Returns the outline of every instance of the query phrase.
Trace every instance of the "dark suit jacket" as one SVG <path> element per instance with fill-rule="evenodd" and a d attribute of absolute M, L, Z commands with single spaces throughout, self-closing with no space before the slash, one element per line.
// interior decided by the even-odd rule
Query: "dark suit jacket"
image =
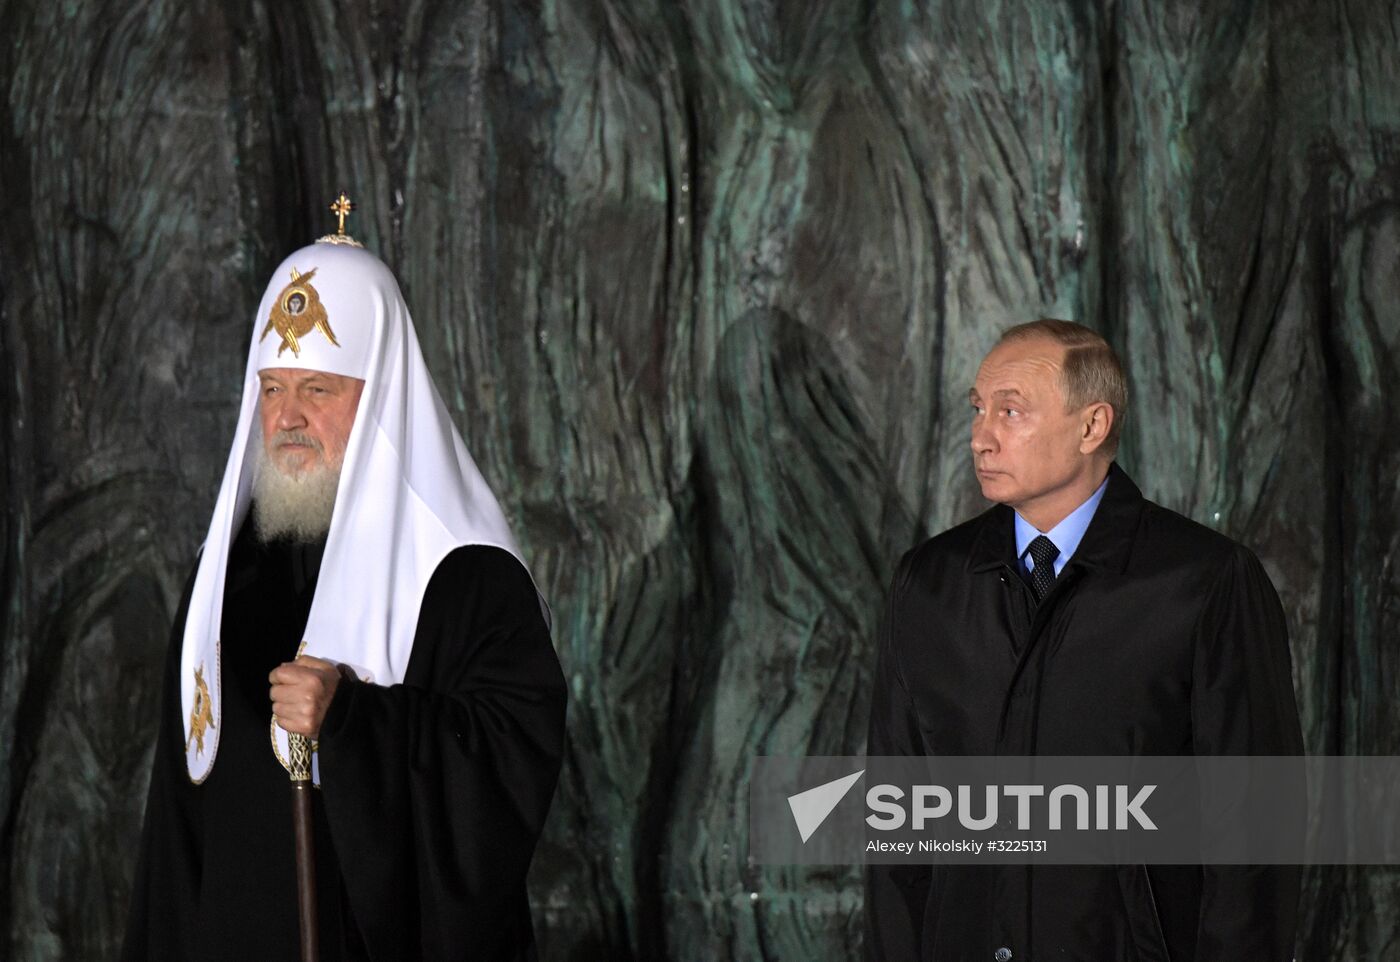
<path fill-rule="evenodd" d="M 897 569 L 881 637 L 868 743 L 869 755 L 1296 755 L 1302 752 L 1285 621 L 1276 593 L 1254 554 L 1219 533 L 1144 499 L 1132 480 L 1115 463 L 1103 498 L 1078 548 L 1039 607 L 1016 565 L 1013 510 L 1001 505 L 912 549 Z M 1012 962 L 1217 962 L 1287 962 L 1293 955 L 1300 873 L 1295 867 L 1207 866 L 938 866 L 876 866 L 867 871 L 867 958 L 881 962 L 992 962 L 999 948 L 1010 948 Z"/>

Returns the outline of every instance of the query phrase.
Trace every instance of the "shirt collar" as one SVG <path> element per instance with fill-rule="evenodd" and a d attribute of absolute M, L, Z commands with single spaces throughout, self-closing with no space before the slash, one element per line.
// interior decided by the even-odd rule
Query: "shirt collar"
<path fill-rule="evenodd" d="M 1052 564 L 1057 575 L 1076 551 L 1104 495 L 1108 481 L 1107 476 L 1088 498 L 1050 530 L 1043 533 L 1060 551 Z M 1024 559 L 1030 542 L 1042 533 L 1018 513 L 1014 513 L 1016 552 L 1018 559 Z"/>

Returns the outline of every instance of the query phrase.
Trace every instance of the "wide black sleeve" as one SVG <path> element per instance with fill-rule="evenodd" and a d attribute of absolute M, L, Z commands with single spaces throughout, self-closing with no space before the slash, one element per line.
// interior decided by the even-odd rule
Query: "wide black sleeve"
<path fill-rule="evenodd" d="M 1246 548 L 1236 546 L 1205 602 L 1195 639 L 1191 704 L 1194 753 L 1198 755 L 1253 756 L 1298 756 L 1304 751 L 1294 693 L 1286 621 L 1276 592 L 1258 559 Z M 1289 962 L 1293 957 L 1301 879 L 1300 868 L 1290 865 L 1204 865 L 1196 962 L 1248 959 L 1264 962 Z M 1205 817 L 1226 825 L 1231 814 L 1249 810 L 1251 786 L 1243 782 L 1222 795 L 1205 799 Z"/>
<path fill-rule="evenodd" d="M 472 546 L 456 549 L 439 566 L 426 590 L 405 683 L 389 687 L 348 681 L 339 685 L 319 735 L 319 762 L 324 806 L 354 919 L 373 958 L 401 958 L 511 960 L 527 957 L 533 943 L 525 890 L 526 874 L 557 782 L 563 746 L 566 688 L 533 582 L 515 557 L 496 547 Z"/>
<path fill-rule="evenodd" d="M 865 958 L 871 962 L 915 962 L 922 957 L 920 948 L 923 932 L 928 923 L 927 906 L 932 874 L 931 865 L 868 865 L 865 874 Z M 900 666 L 898 639 L 904 614 L 900 603 L 910 576 L 913 551 L 902 560 L 895 575 L 879 632 L 877 661 L 867 746 L 867 756 L 923 756 L 925 752 L 915 709 Z"/>
<path fill-rule="evenodd" d="M 162 678 L 157 738 L 141 843 L 121 958 L 130 962 L 144 962 L 151 959 L 182 959 L 191 957 L 201 877 L 201 815 L 199 794 L 187 773 L 179 679 L 184 625 L 194 580 L 191 573 L 175 619 Z"/>

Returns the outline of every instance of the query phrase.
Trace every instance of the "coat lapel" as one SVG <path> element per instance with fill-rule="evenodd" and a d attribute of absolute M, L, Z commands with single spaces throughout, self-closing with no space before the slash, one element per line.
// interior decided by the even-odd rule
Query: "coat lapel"
<path fill-rule="evenodd" d="M 1139 488 L 1116 463 L 1110 464 L 1106 490 L 1075 553 L 1063 569 L 1052 592 L 1039 607 L 1027 603 L 1025 584 L 1008 584 L 1006 617 L 1024 636 L 1012 639 L 1015 662 L 1001 708 L 997 737 L 998 753 L 1020 754 L 1034 751 L 1034 715 L 1038 708 L 1033 706 L 1029 730 L 1012 733 L 1011 700 L 1029 670 L 1037 678 L 1042 668 L 1030 668 L 1033 657 L 1040 665 L 1049 654 L 1038 650 L 1037 639 L 1053 609 L 1083 576 L 1095 571 L 1119 575 L 1127 567 L 1145 503 Z M 975 573 L 999 571 L 1003 580 L 1020 579 L 1015 546 L 1014 511 L 1001 503 L 984 514 L 982 524 L 969 553 L 968 568 Z M 1033 686 L 1031 705 L 1038 706 L 1038 686 Z"/>
<path fill-rule="evenodd" d="M 1108 467 L 1108 485 L 1080 544 L 1067 564 L 1118 573 L 1126 568 L 1145 502 L 1140 490 L 1130 477 L 1114 462 Z M 982 522 L 968 555 L 967 568 L 973 572 L 984 572 L 1005 565 L 1014 568 L 1017 561 L 1015 542 L 1014 511 L 1007 505 L 997 504 L 982 515 Z"/>
<path fill-rule="evenodd" d="M 1140 490 L 1130 477 L 1115 462 L 1110 465 L 1108 476 L 1108 486 L 1079 546 L 1066 566 L 1074 565 L 1119 574 L 1126 568 L 1146 502 Z"/>

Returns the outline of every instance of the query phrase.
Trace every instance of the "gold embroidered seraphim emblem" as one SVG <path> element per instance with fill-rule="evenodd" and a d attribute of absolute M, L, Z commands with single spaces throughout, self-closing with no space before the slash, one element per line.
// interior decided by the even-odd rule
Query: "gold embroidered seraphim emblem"
<path fill-rule="evenodd" d="M 207 728 L 214 727 L 211 698 L 200 667 L 195 670 L 195 681 L 196 689 L 190 717 L 190 731 L 186 744 L 187 753 L 192 739 L 196 744 L 196 754 L 202 755 L 204 748 L 204 735 Z"/>
<path fill-rule="evenodd" d="M 303 275 L 293 268 L 291 272 L 292 280 L 279 294 L 272 306 L 267 324 L 259 338 L 260 344 L 274 328 L 281 337 L 277 356 L 289 347 L 298 358 L 301 348 L 300 339 L 319 329 L 334 346 L 340 346 L 330 327 L 327 312 L 310 280 L 317 273 L 315 268 Z"/>

